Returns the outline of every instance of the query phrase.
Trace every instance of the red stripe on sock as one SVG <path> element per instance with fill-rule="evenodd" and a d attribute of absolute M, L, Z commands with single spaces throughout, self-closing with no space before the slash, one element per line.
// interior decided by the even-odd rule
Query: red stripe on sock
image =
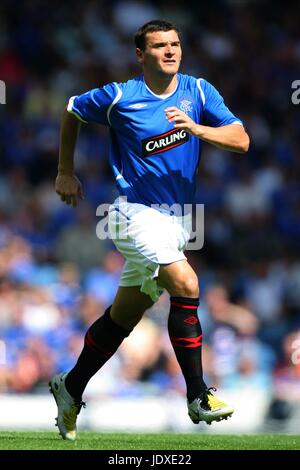
<path fill-rule="evenodd" d="M 202 336 L 204 335 L 200 335 L 194 338 L 189 338 L 171 337 L 171 342 L 173 346 L 174 347 L 193 348 L 200 347 L 202 344 Z M 181 343 L 179 342 L 183 342 L 183 344 Z"/>
<path fill-rule="evenodd" d="M 182 304 L 177 302 L 171 301 L 171 306 L 177 307 L 185 309 L 196 309 L 199 307 L 194 305 L 190 305 Z"/>
<path fill-rule="evenodd" d="M 91 332 L 88 332 L 85 338 L 85 344 L 94 352 L 98 354 L 100 354 L 106 357 L 110 357 L 112 354 L 112 352 L 110 351 L 104 350 L 95 342 L 90 333 Z"/>

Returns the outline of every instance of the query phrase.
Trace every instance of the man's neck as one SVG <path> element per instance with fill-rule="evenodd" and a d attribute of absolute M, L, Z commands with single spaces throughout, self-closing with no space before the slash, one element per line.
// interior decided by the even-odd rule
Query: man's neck
<path fill-rule="evenodd" d="M 150 77 L 148 74 L 144 73 L 144 79 L 147 86 L 154 94 L 161 95 L 169 94 L 175 91 L 176 87 L 177 87 L 177 74 L 173 76 L 169 77 L 170 76 L 164 77 Z"/>

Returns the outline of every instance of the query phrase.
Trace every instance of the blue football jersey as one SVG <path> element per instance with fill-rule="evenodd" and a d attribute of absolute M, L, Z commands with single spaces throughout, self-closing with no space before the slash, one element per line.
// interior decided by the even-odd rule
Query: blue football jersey
<path fill-rule="evenodd" d="M 156 95 L 147 87 L 142 74 L 124 83 L 111 83 L 70 99 L 67 109 L 84 122 L 93 122 L 109 126 L 110 130 L 110 161 L 120 194 L 127 197 L 128 202 L 135 202 L 147 205 L 156 205 L 191 204 L 194 200 L 196 175 L 201 153 L 202 140 L 191 135 L 184 130 L 174 128 L 174 123 L 169 123 L 166 118 L 165 108 L 175 106 L 182 110 L 197 123 L 215 127 L 242 122 L 225 106 L 223 98 L 208 81 L 179 73 L 177 87 L 175 91 L 167 95 Z"/>

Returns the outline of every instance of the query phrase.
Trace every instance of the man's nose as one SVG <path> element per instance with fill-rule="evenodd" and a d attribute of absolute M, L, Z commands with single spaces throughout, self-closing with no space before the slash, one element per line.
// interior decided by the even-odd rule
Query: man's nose
<path fill-rule="evenodd" d="M 168 46 L 167 44 L 166 50 L 166 54 L 171 55 L 173 55 L 175 52 L 173 47 L 170 43 Z"/>

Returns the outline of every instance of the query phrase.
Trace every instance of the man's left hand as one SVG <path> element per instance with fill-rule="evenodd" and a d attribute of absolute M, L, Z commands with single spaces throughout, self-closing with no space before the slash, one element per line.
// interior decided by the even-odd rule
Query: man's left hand
<path fill-rule="evenodd" d="M 174 127 L 179 129 L 183 129 L 187 131 L 189 133 L 193 135 L 198 135 L 197 131 L 198 125 L 186 114 L 182 111 L 180 110 L 176 107 L 169 107 L 164 110 L 166 114 L 166 118 L 170 123 L 174 121 Z"/>

